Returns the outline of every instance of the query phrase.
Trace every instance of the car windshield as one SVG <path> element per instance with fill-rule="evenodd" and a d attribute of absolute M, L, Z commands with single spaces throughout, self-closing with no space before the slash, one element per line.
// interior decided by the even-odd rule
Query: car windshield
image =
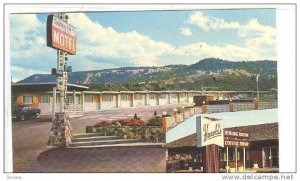
<path fill-rule="evenodd" d="M 12 111 L 21 111 L 23 108 L 24 107 L 16 106 L 14 107 L 12 107 Z"/>
<path fill-rule="evenodd" d="M 23 110 L 29 110 L 31 108 L 27 107 L 23 107 L 22 111 Z"/>

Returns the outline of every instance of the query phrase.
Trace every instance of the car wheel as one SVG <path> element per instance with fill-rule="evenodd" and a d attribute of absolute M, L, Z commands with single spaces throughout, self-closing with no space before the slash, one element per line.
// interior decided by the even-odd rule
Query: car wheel
<path fill-rule="evenodd" d="M 25 120 L 25 116 L 23 114 L 19 116 L 19 120 L 24 121 Z"/>
<path fill-rule="evenodd" d="M 40 113 L 36 113 L 35 116 L 35 118 L 38 118 L 40 115 Z"/>

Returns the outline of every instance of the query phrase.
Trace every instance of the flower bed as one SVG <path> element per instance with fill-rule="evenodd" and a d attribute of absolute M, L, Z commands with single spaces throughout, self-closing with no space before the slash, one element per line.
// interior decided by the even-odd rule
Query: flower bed
<path fill-rule="evenodd" d="M 151 142 L 164 143 L 165 141 L 165 134 L 163 133 L 162 126 L 151 126 L 146 124 L 143 120 L 139 119 L 120 119 L 122 120 L 108 121 L 102 121 L 98 123 L 93 126 L 86 126 L 86 133 L 98 133 L 102 136 L 118 136 L 125 139 L 136 139 L 140 141 L 141 142 Z"/>
<path fill-rule="evenodd" d="M 114 125 L 118 126 L 116 125 L 125 126 L 145 126 L 146 124 L 143 120 L 139 119 L 119 119 L 121 120 L 107 121 L 102 121 L 100 122 L 95 124 L 95 126 L 109 126 Z"/>

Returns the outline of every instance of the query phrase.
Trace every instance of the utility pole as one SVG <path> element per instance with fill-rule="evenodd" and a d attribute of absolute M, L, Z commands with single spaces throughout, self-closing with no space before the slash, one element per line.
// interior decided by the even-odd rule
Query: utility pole
<path fill-rule="evenodd" d="M 258 82 L 259 78 L 259 74 L 256 74 L 256 79 L 257 93 L 257 98 L 259 101 L 259 86 Z"/>

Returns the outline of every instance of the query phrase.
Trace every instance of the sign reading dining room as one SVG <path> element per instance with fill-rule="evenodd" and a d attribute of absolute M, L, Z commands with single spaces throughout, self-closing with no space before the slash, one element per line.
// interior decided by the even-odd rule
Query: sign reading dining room
<path fill-rule="evenodd" d="M 224 136 L 223 121 L 219 119 L 211 118 L 202 116 L 198 116 L 197 119 L 196 123 L 197 141 L 197 147 L 202 147 L 214 144 L 219 146 L 224 147 Z"/>

